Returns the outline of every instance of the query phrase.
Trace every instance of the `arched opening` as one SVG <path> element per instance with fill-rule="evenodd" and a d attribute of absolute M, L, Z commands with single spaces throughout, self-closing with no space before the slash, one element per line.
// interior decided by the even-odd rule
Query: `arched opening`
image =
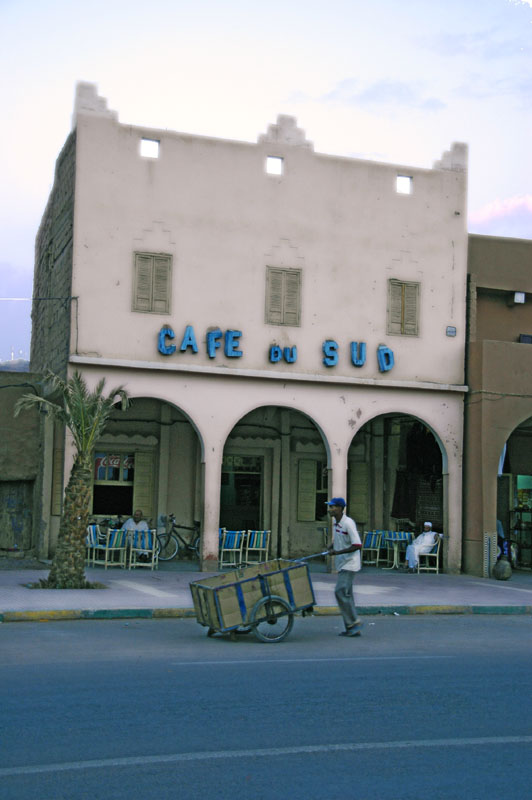
<path fill-rule="evenodd" d="M 323 548 L 324 535 L 323 528 L 328 524 L 325 509 L 328 487 L 328 455 L 323 436 L 314 422 L 302 412 L 288 408 L 269 406 L 256 409 L 247 414 L 234 426 L 225 443 L 222 467 L 220 498 L 220 526 L 230 529 L 271 529 L 271 556 L 276 557 L 298 557 L 319 551 Z"/>
<path fill-rule="evenodd" d="M 420 532 L 424 521 L 431 521 L 435 530 L 442 532 L 444 527 L 444 495 L 443 466 L 445 455 L 442 445 L 429 427 L 420 420 L 408 415 L 394 413 L 377 417 L 365 424 L 352 440 L 348 456 L 348 512 L 355 520 L 360 531 L 379 529 L 407 530 Z"/>
<path fill-rule="evenodd" d="M 512 559 L 512 567 L 528 570 L 532 569 L 532 417 L 513 430 L 504 447 L 500 458 L 497 491 L 497 524 L 498 544 L 500 551 L 507 550 Z"/>
<path fill-rule="evenodd" d="M 114 412 L 101 439 L 97 442 L 94 455 L 93 486 L 91 513 L 95 521 L 102 523 L 108 519 L 116 523 L 131 516 L 139 508 L 151 528 L 164 529 L 168 523 L 168 515 L 175 514 L 176 522 L 186 527 L 181 532 L 186 541 L 186 530 L 202 520 L 202 502 L 201 441 L 191 420 L 175 406 L 155 398 L 138 397 L 132 399 L 130 407 L 124 412 L 118 410 Z M 179 554 L 188 555 L 186 548 L 182 547 Z"/>

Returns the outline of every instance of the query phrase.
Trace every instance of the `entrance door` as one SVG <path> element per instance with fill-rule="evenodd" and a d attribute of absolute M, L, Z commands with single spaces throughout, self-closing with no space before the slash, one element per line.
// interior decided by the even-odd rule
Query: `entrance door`
<path fill-rule="evenodd" d="M 262 456 L 233 455 L 227 455 L 223 457 L 221 483 L 220 518 L 220 526 L 230 529 L 263 529 L 263 510 L 262 506 L 263 488 L 263 464 L 264 460 Z"/>

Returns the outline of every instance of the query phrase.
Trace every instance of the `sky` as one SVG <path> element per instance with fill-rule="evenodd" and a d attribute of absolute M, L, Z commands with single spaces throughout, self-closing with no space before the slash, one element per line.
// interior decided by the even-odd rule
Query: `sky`
<path fill-rule="evenodd" d="M 468 228 L 470 233 L 532 239 L 532 0 L 197 0 L 93 0 L 88 4 L 65 0 L 0 0 L 0 177 L 0 361 L 29 356 L 34 242 L 52 185 L 55 161 L 70 130 L 76 82 L 93 82 L 122 123 L 253 142 L 281 113 L 295 116 L 317 152 L 429 168 L 455 140 L 469 145 Z"/>

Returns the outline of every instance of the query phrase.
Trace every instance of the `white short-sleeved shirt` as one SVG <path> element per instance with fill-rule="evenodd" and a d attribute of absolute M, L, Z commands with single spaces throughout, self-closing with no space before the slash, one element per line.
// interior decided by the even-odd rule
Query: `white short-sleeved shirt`
<path fill-rule="evenodd" d="M 131 516 L 122 526 L 122 530 L 132 531 L 148 531 L 149 527 L 146 520 L 141 520 L 137 523 Z"/>
<path fill-rule="evenodd" d="M 335 550 L 340 550 L 348 547 L 352 544 L 361 544 L 361 540 L 357 530 L 356 523 L 344 513 L 340 521 L 333 520 L 333 542 Z M 351 552 L 335 556 L 335 566 L 337 571 L 345 570 L 354 571 L 359 571 L 361 568 L 361 562 L 360 549 Z"/>

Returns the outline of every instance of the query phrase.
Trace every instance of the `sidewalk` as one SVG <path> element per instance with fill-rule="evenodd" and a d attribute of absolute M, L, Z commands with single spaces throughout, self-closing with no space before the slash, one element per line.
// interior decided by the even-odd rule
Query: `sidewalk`
<path fill-rule="evenodd" d="M 195 615 L 188 583 L 217 573 L 203 573 L 196 571 L 198 566 L 188 562 L 162 563 L 157 571 L 141 570 L 128 571 L 115 569 L 89 568 L 85 572 L 88 581 L 103 584 L 105 589 L 79 590 L 36 590 L 27 586 L 48 575 L 48 564 L 41 569 L 0 569 L 0 622 L 75 619 L 186 617 Z M 392 614 L 532 614 L 532 572 L 514 572 L 509 582 L 464 575 L 409 574 L 365 566 L 356 579 L 356 604 L 361 615 Z M 334 595 L 335 575 L 326 573 L 322 565 L 311 565 L 311 577 L 316 599 L 315 614 L 339 614 Z"/>

